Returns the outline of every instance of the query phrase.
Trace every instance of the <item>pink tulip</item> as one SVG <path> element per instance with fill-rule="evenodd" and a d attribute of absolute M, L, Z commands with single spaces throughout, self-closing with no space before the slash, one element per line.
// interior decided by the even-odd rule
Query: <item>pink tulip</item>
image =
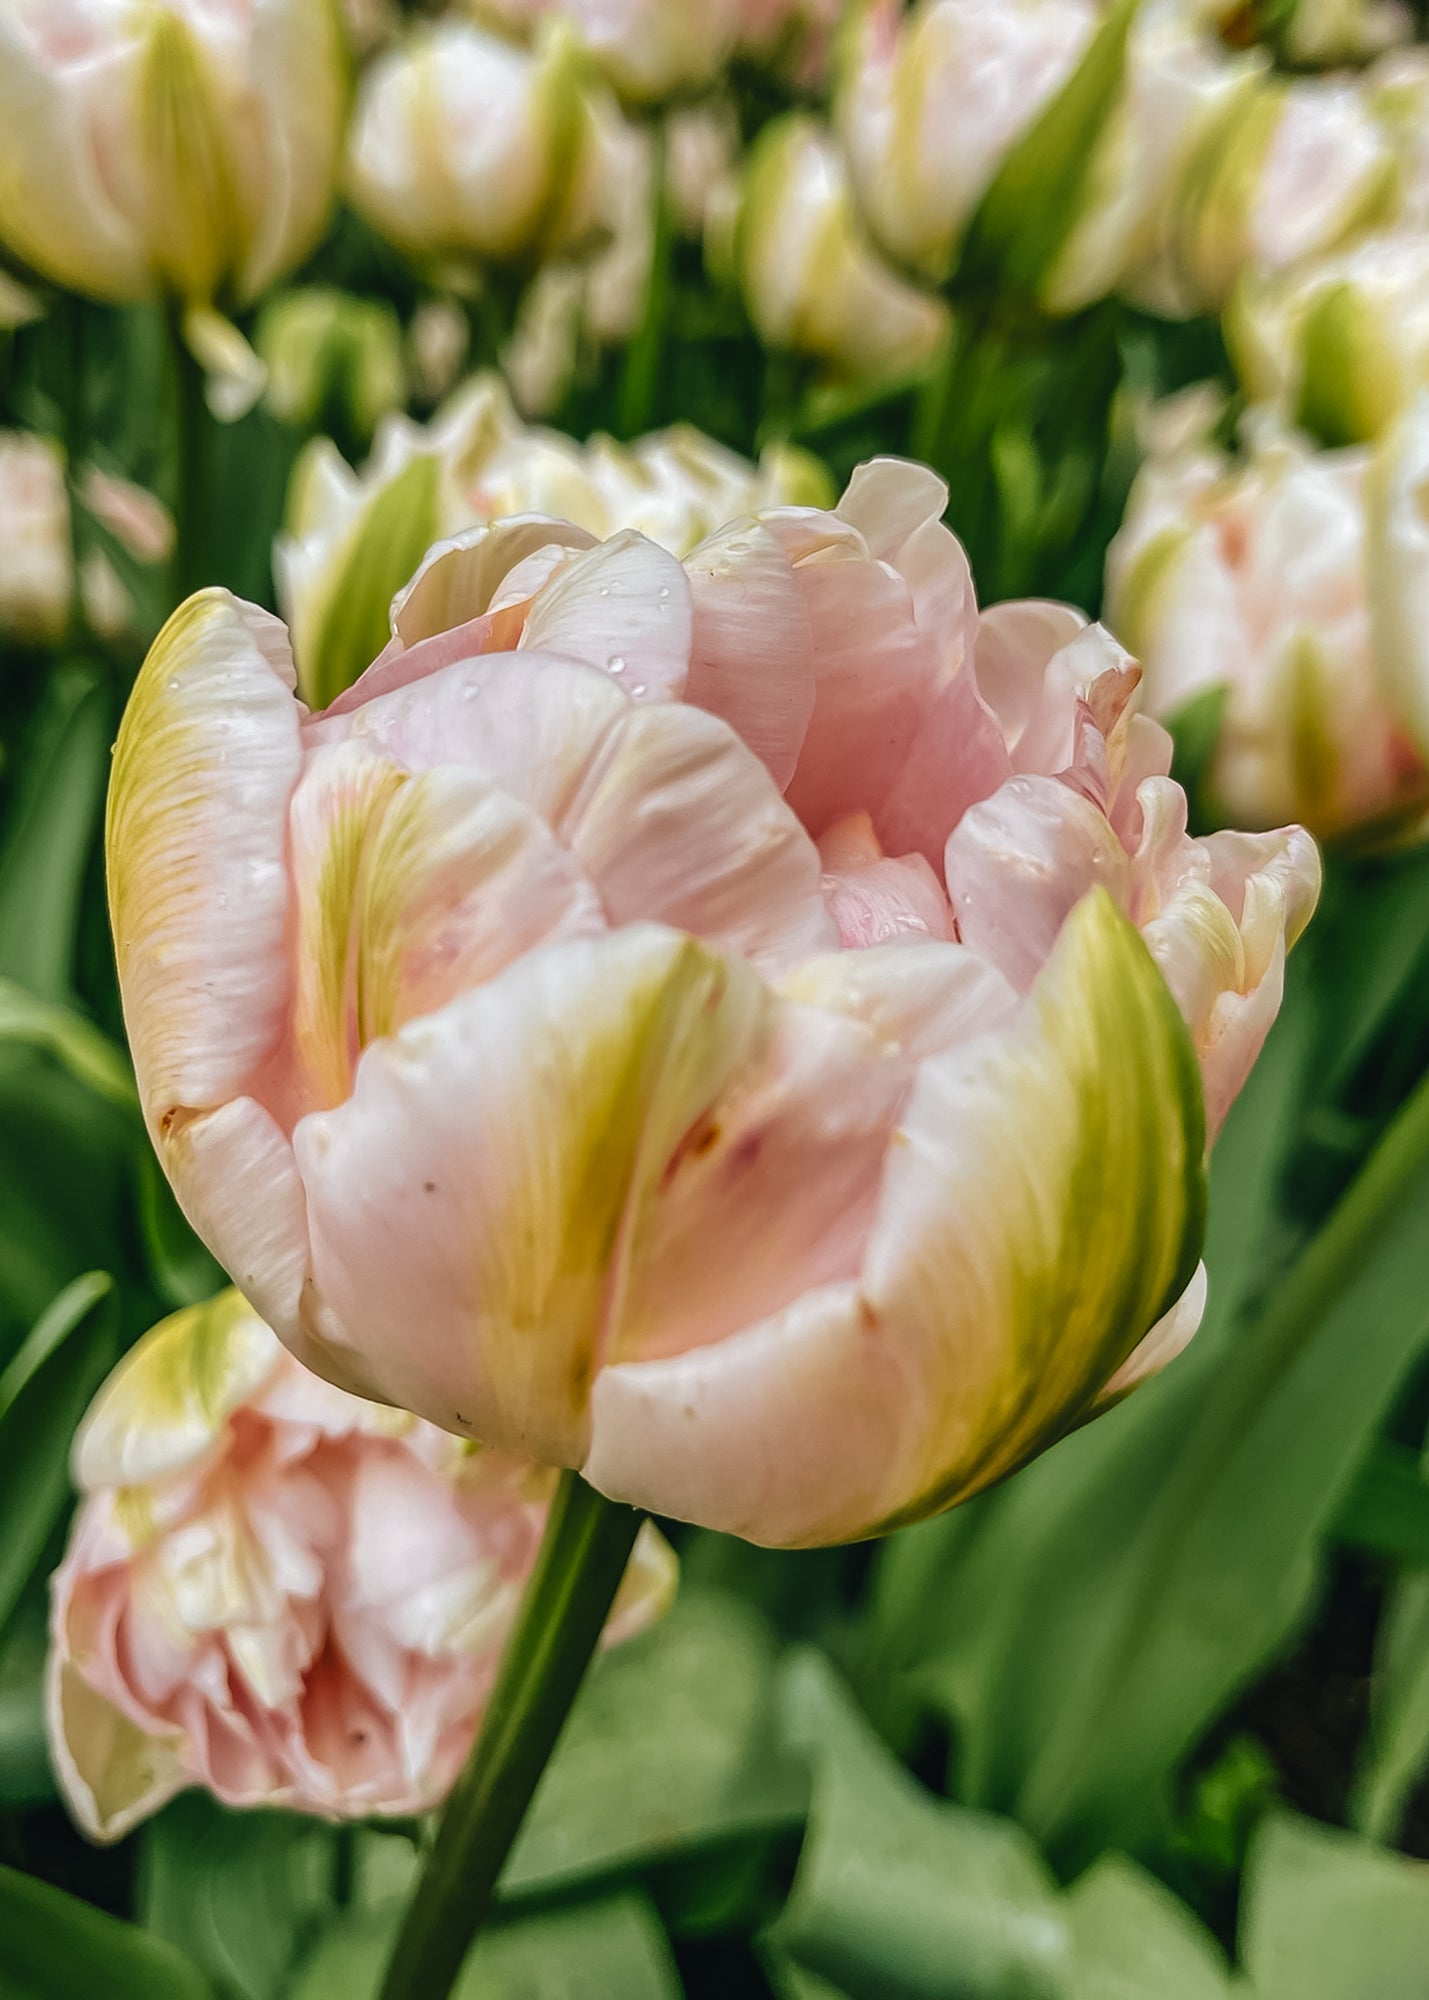
<path fill-rule="evenodd" d="M 682 562 L 633 532 L 599 543 L 575 527 L 524 516 L 439 544 L 394 606 L 392 644 L 323 714 L 299 706 L 282 625 L 216 591 L 178 611 L 144 667 L 119 738 L 109 816 L 111 903 L 127 1020 L 150 1131 L 191 1219 L 284 1341 L 319 1372 L 467 1436 L 582 1472 L 612 1497 L 779 1545 L 839 1541 L 935 1510 L 1002 1475 L 1089 1412 L 1144 1339 L 1166 1359 L 1166 1315 L 1192 1283 L 1201 1228 L 1204 1088 L 1213 1124 L 1241 1083 L 1278 1005 L 1284 952 L 1314 905 L 1319 861 L 1303 832 L 1190 840 L 1163 730 L 1135 714 L 1137 671 L 1103 631 L 1062 606 L 1006 605 L 979 617 L 962 548 L 940 523 L 945 489 L 922 468 L 885 460 L 859 469 L 836 512 L 785 507 L 718 532 Z"/>
<path fill-rule="evenodd" d="M 163 1321 L 133 1350 L 101 1391 L 75 1442 L 75 1475 L 84 1496 L 66 1557 L 54 1580 L 47 1718 L 55 1765 L 76 1818 L 94 1838 L 117 1838 L 182 1788 L 200 1784 L 231 1805 L 279 1804 L 329 1816 L 406 1815 L 429 1809 L 446 1794 L 470 1749 L 522 1587 L 540 1540 L 552 1475 L 330 1388 L 296 1364 L 236 1292 Z M 643 1531 L 607 1636 L 624 1637 L 662 1609 L 673 1585 L 673 1556 L 653 1529 Z"/>

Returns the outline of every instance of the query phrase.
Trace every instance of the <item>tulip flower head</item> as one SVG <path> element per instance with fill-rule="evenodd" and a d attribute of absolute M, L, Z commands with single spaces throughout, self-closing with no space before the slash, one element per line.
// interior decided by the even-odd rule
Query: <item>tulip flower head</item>
<path fill-rule="evenodd" d="M 215 6 L 210 0 L 152 0 L 141 6 L 111 0 L 0 0 L 0 237 L 44 277 L 102 300 L 125 301 L 165 295 L 202 307 L 231 294 L 239 303 L 251 300 L 309 253 L 326 225 L 336 181 L 347 98 L 347 52 L 337 11 L 328 0 L 261 0 Z"/>
<path fill-rule="evenodd" d="M 868 238 L 853 202 L 842 157 L 832 137 L 811 116 L 792 114 L 768 125 L 748 155 L 730 227 L 730 257 L 749 312 L 765 345 L 804 353 L 854 377 L 887 376 L 928 364 L 947 335 L 948 315 L 942 301 L 914 287 L 890 268 Z"/>
<path fill-rule="evenodd" d="M 1126 517 L 1108 558 L 1108 620 L 1145 663 L 1148 708 L 1173 724 L 1196 701 L 1219 697 L 1221 704 L 1205 787 L 1213 810 L 1235 823 L 1265 827 L 1293 814 L 1326 838 L 1374 830 L 1400 835 L 1429 807 L 1429 768 L 1411 730 L 1400 686 L 1423 671 L 1413 664 L 1398 672 L 1398 652 L 1376 632 L 1376 619 L 1392 620 L 1405 586 L 1381 545 L 1413 520 L 1413 497 L 1400 491 L 1377 533 L 1365 507 L 1375 459 L 1366 448 L 1321 452 L 1273 425 L 1263 425 L 1244 461 L 1190 439 L 1147 463 L 1134 486 Z"/>
<path fill-rule="evenodd" d="M 510 33 L 530 35 L 556 20 L 624 97 L 642 105 L 709 88 L 716 80 L 733 47 L 745 9 L 738 0 L 584 0 L 475 0 L 474 10 Z"/>
<path fill-rule="evenodd" d="M 541 1533 L 553 1479 L 538 1468 L 465 1444 L 414 1419 L 343 1394 L 301 1369 L 235 1292 L 161 1322 L 125 1359 L 100 1392 L 75 1441 L 74 1468 L 82 1499 L 67 1554 L 54 1579 L 46 1716 L 55 1767 L 76 1819 L 93 1838 L 116 1839 L 183 1788 L 201 1784 L 230 1806 L 280 1805 L 334 1817 L 413 1814 L 441 1801 L 469 1751 Z M 638 1543 L 606 1636 L 619 1640 L 659 1614 L 674 1588 L 673 1555 L 648 1525 Z"/>
<path fill-rule="evenodd" d="M 214 591 L 176 612 L 143 669 L 119 735 L 107 826 L 111 906 L 124 1004 L 149 1131 L 189 1217 L 280 1337 L 315 1370 L 457 1433 L 582 1473 L 608 1496 L 777 1545 L 840 1542 L 936 1511 L 1004 1474 L 1173 1353 L 1196 1322 L 1205 1140 L 1241 1084 L 1278 1005 L 1285 950 L 1314 903 L 1318 857 L 1301 831 L 1190 840 L 1164 732 L 1135 713 L 1136 669 L 1107 635 L 1064 606 L 1003 605 L 979 617 L 962 548 L 940 522 L 947 491 L 923 468 L 882 460 L 859 470 L 837 509 L 777 508 L 714 533 L 683 560 L 633 531 L 603 541 L 570 523 L 517 516 L 438 544 L 393 607 L 393 638 L 363 678 L 319 714 L 295 701 L 289 640 L 278 620 Z"/>
<path fill-rule="evenodd" d="M 598 240 L 609 231 L 632 140 L 608 94 L 595 85 L 574 40 L 560 22 L 552 21 L 530 51 L 458 18 L 415 28 L 402 42 L 378 56 L 365 73 L 349 136 L 347 186 L 354 205 L 375 228 L 410 255 L 435 262 L 472 260 L 521 265 Z"/>
<path fill-rule="evenodd" d="M 53 645 L 63 639 L 70 619 L 74 572 L 70 514 L 63 454 L 51 439 L 24 432 L 0 432 L 0 636 L 22 644 Z M 80 503 L 138 563 L 156 563 L 169 554 L 173 525 L 161 503 L 143 489 L 91 467 L 80 476 Z M 104 551 L 94 547 L 82 558 L 79 582 L 84 615 L 95 631 L 112 639 L 134 624 L 134 605 Z"/>

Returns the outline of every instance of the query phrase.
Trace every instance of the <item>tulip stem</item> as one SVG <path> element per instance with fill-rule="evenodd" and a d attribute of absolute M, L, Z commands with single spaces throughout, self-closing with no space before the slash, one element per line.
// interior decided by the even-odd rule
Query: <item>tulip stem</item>
<path fill-rule="evenodd" d="M 380 2000 L 445 2000 L 494 1898 L 498 1877 L 572 1705 L 618 1590 L 642 1518 L 634 1510 L 598 1495 L 574 1472 L 564 1472 L 552 1503 L 540 1552 L 524 1594 L 477 1741 L 450 1796 L 403 1922 L 380 1993 Z"/>
<path fill-rule="evenodd" d="M 177 605 L 205 583 L 210 414 L 206 402 L 203 369 L 189 347 L 183 328 L 183 306 L 174 302 L 166 312 L 175 391 L 176 469 L 174 496 L 175 534 L 172 575 L 172 595 Z"/>
<path fill-rule="evenodd" d="M 663 125 L 655 128 L 652 169 L 651 251 L 642 319 L 627 347 L 619 386 L 617 420 L 621 437 L 628 441 L 649 430 L 654 420 L 673 275 L 674 230 L 666 179 L 666 143 Z"/>
<path fill-rule="evenodd" d="M 63 318 L 66 341 L 66 372 L 63 402 L 63 442 L 70 551 L 70 580 L 67 635 L 72 646 L 81 647 L 89 637 L 83 590 L 83 571 L 87 537 L 80 496 L 83 467 L 88 450 L 86 389 L 87 379 L 87 322 L 85 301 L 73 296 L 63 302 Z"/>

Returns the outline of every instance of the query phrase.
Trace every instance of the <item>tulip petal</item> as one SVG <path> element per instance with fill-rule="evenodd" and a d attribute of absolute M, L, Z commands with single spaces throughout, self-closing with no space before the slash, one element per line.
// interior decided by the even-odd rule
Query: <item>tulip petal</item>
<path fill-rule="evenodd" d="M 521 648 L 572 659 L 607 672 L 635 699 L 678 699 L 684 689 L 690 654 L 692 622 L 690 587 L 678 560 L 654 543 L 629 530 L 583 554 L 572 555 L 532 600 L 520 641 Z"/>
<path fill-rule="evenodd" d="M 396 596 L 392 609 L 392 633 L 409 650 L 423 640 L 440 636 L 489 612 L 508 576 L 526 560 L 549 549 L 593 550 L 601 546 L 588 530 L 535 515 L 520 515 L 472 528 L 433 545 L 408 585 Z M 358 686 L 350 706 L 367 697 Z"/>
<path fill-rule="evenodd" d="M 250 1097 L 241 1097 L 211 1111 L 177 1118 L 159 1144 L 160 1158 L 191 1225 L 272 1328 L 290 1345 L 296 1336 L 299 1300 L 308 1270 L 308 1243 L 304 1199 L 290 1142 L 270 1112 Z"/>
<path fill-rule="evenodd" d="M 1103 1413 L 1160 1372 L 1186 1348 L 1200 1327 L 1206 1304 L 1208 1281 L 1205 1264 L 1201 1262 L 1183 1294 L 1151 1329 L 1099 1391 L 1088 1412 L 1090 1417 Z"/>
<path fill-rule="evenodd" d="M 788 997 L 853 1016 L 917 1061 L 994 1027 L 1004 1026 L 1016 1010 L 1019 996 L 996 968 L 961 943 L 903 943 L 835 953 L 807 961 L 782 978 L 779 990 Z"/>
<path fill-rule="evenodd" d="M 56 1634 L 47 1663 L 45 1689 L 47 1733 L 52 1761 L 66 1801 L 77 1822 L 93 1840 L 117 1841 L 193 1782 L 184 1760 L 182 1731 L 175 1729 L 161 1733 L 143 1729 L 89 1684 L 69 1656 L 70 1642 L 66 1634 Z"/>
<path fill-rule="evenodd" d="M 1067 914 L 1089 888 L 1102 883 L 1124 904 L 1130 871 L 1128 859 L 1103 812 L 1058 779 L 1018 775 L 964 815 L 947 842 L 946 865 L 948 885 L 961 939 L 991 961 L 1016 988 L 1026 992 L 1047 960 Z"/>
<path fill-rule="evenodd" d="M 128 1487 L 170 1475 L 200 1460 L 220 1436 L 231 1413 L 255 1397 L 283 1360 L 280 1343 L 238 1291 L 230 1289 L 203 1303 L 183 1309 L 157 1325 L 131 1349 L 108 1380 L 76 1436 L 73 1451 L 74 1478 L 82 1490 L 93 1492 L 105 1486 Z"/>
<path fill-rule="evenodd" d="M 1004 1475 L 1066 1428 L 1190 1281 L 1204 1226 L 1204 1117 L 1199 1076 L 1185 1026 L 1143 943 L 1104 890 L 1083 897 L 1068 918 L 1025 1011 L 1009 1034 L 982 1039 L 924 1064 L 890 1158 L 863 1279 L 864 1296 L 878 1321 L 918 1353 L 922 1463 L 902 1468 L 901 1491 L 885 1527 L 946 1506 Z"/>
<path fill-rule="evenodd" d="M 770 1007 L 761 1049 L 704 1116 L 683 1135 L 645 1201 L 631 1215 L 629 1268 L 607 1347 L 609 1362 L 667 1354 L 720 1339 L 788 1307 L 802 1292 L 855 1275 L 877 1198 L 883 1154 L 912 1080 L 912 1064 L 900 1050 L 848 1016 L 785 1001 Z"/>
<path fill-rule="evenodd" d="M 288 896 L 284 857 L 287 805 L 299 773 L 298 710 L 292 698 L 295 673 L 280 622 L 219 590 L 193 597 L 170 618 L 144 662 L 121 725 L 116 746 L 106 832 L 111 916 L 128 1031 L 146 1114 L 153 1129 L 174 1106 L 201 1107 L 220 1103 L 240 1090 L 281 1033 L 289 983 L 284 941 Z"/>
<path fill-rule="evenodd" d="M 552 944 L 523 958 L 494 980 L 363 1052 L 351 1098 L 334 1112 L 305 1117 L 293 1138 L 308 1196 L 317 1297 L 310 1335 L 331 1356 L 322 1372 L 373 1377 L 385 1397 L 454 1430 L 550 1463 L 578 1464 L 584 1454 L 589 1384 L 627 1252 L 628 1219 L 686 1132 L 719 1097 L 759 1026 L 761 988 L 749 969 L 675 933 L 645 924 L 600 938 Z M 363 1353 L 353 1356 L 345 1326 L 362 1327 Z"/>
<path fill-rule="evenodd" d="M 684 563 L 694 604 L 693 649 L 685 700 L 724 719 L 768 769 L 781 792 L 792 778 L 813 708 L 814 688 L 811 629 L 803 595 L 784 552 L 766 528 L 740 521 L 706 539 Z"/>
<path fill-rule="evenodd" d="M 824 901 L 819 853 L 774 786 L 769 773 L 723 722 L 686 706 L 654 705 L 632 709 L 556 827 L 596 885 L 612 924 L 648 919 L 671 925 L 746 956 L 768 973 L 835 945 L 838 932 Z"/>

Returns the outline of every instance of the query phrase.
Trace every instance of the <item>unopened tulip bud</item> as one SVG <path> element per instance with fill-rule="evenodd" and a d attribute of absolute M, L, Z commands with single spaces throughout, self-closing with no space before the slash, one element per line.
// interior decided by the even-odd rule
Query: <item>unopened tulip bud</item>
<path fill-rule="evenodd" d="M 435 261 L 469 258 L 519 264 L 582 245 L 606 232 L 613 137 L 619 116 L 592 79 L 570 31 L 553 21 L 529 51 L 459 19 L 413 29 L 404 42 L 380 55 L 366 72 L 349 136 L 348 190 L 356 207 L 375 228 L 409 253 Z"/>
<path fill-rule="evenodd" d="M 1266 78 L 1246 97 L 1236 97 L 1205 134 L 1187 170 L 1177 207 L 1172 250 L 1187 308 L 1220 309 L 1243 274 L 1279 271 L 1334 249 L 1386 213 L 1394 192 L 1397 169 L 1391 141 L 1355 83 L 1338 79 Z"/>
<path fill-rule="evenodd" d="M 367 439 L 381 417 L 405 403 L 407 386 L 400 321 L 387 303 L 361 299 L 335 289 L 313 287 L 280 295 L 267 303 L 260 319 L 256 345 L 267 371 L 266 402 L 277 417 L 307 431 L 321 426 L 330 411 L 336 414 L 342 430 Z"/>
<path fill-rule="evenodd" d="M 62 285 L 110 301 L 167 294 L 197 305 L 231 293 L 239 302 L 254 298 L 311 250 L 327 222 L 336 180 L 347 97 L 347 56 L 337 11 L 328 0 L 258 0 L 242 8 L 215 8 L 202 0 L 165 0 L 147 6 L 115 7 L 110 0 L 17 0 L 0 11 L 0 236 L 34 269 Z"/>
<path fill-rule="evenodd" d="M 1281 274 L 1242 280 L 1225 318 L 1226 334 L 1240 377 L 1254 401 L 1276 404 L 1324 444 L 1342 444 L 1375 438 L 1429 382 L 1429 240 L 1419 230 L 1403 230 L 1361 238 L 1344 250 Z"/>
<path fill-rule="evenodd" d="M 1296 65 L 1328 65 L 1362 60 L 1413 36 L 1413 13 L 1398 0 L 1293 0 L 1279 38 L 1286 56 Z"/>
<path fill-rule="evenodd" d="M 415 1815 L 440 1803 L 470 1750 L 540 1537 L 553 1480 L 537 1467 L 462 1443 L 401 1412 L 349 1397 L 301 1369 L 238 1293 L 228 1292 L 165 1320 L 137 1344 L 102 1388 L 76 1438 L 73 1465 L 82 1499 L 66 1556 L 54 1579 L 46 1716 L 54 1766 L 76 1820 L 93 1839 L 117 1839 L 183 1788 L 201 1785 L 229 1806 L 281 1806 L 338 1818 Z M 616 1641 L 645 1625 L 668 1604 L 675 1578 L 672 1552 L 650 1526 L 642 1530 L 606 1636 Z"/>
<path fill-rule="evenodd" d="M 1143 468 L 1108 560 L 1107 620 L 1143 663 L 1149 711 L 1174 726 L 1198 703 L 1219 704 L 1204 786 L 1211 808 L 1236 823 L 1264 828 L 1293 815 L 1326 838 L 1368 832 L 1399 833 L 1429 806 L 1429 771 L 1409 729 L 1392 656 L 1376 636 L 1375 603 L 1388 598 L 1390 559 L 1372 562 L 1366 522 L 1366 477 L 1372 461 L 1365 448 L 1324 453 L 1270 429 L 1240 464 L 1208 446 L 1187 446 Z M 1402 578 L 1395 586 L 1396 602 L 1405 602 Z M 1401 497 L 1394 520 L 1407 518 Z"/>
<path fill-rule="evenodd" d="M 859 469 L 835 511 L 776 507 L 718 530 L 683 560 L 632 530 L 603 541 L 565 520 L 511 517 L 437 545 L 393 608 L 392 637 L 364 676 L 319 714 L 299 704 L 283 626 L 217 590 L 178 610 L 141 671 L 116 746 L 108 819 L 108 877 L 120 983 L 146 1123 L 190 1219 L 299 1359 L 485 1444 L 580 1470 L 606 1496 L 775 1545 L 837 1543 L 930 1514 L 995 1481 L 1169 1359 L 1197 1323 L 1205 1142 L 1241 1086 L 1278 1007 L 1286 949 L 1314 906 L 1319 861 L 1302 830 L 1192 840 L 1165 733 L 1135 712 L 1138 672 L 1108 634 L 1065 606 L 1014 603 L 979 615 L 962 549 L 941 522 L 947 490 L 925 469 L 885 459 Z"/>
<path fill-rule="evenodd" d="M 965 230 L 1005 160 L 1078 67 L 1097 30 L 1098 8 L 1089 0 L 925 0 L 906 15 L 890 0 L 876 0 L 857 25 L 839 97 L 837 122 L 860 205 L 877 240 L 893 258 L 938 280 L 954 266 Z"/>
<path fill-rule="evenodd" d="M 840 149 L 816 119 L 793 113 L 765 128 L 746 160 L 731 239 L 735 275 L 759 335 L 766 345 L 805 354 L 852 376 L 887 376 L 927 365 L 947 336 L 948 314 L 942 301 L 917 289 L 891 269 L 866 234 L 854 204 Z"/>

